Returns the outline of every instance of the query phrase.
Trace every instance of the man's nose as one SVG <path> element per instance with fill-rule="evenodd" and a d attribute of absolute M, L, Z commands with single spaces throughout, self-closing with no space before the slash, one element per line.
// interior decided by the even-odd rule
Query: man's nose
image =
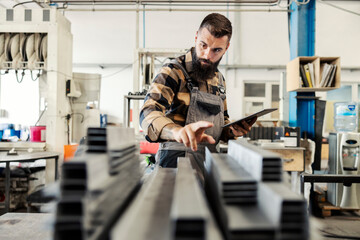
<path fill-rule="evenodd" d="M 211 52 L 209 48 L 208 48 L 204 50 L 204 56 L 203 54 L 204 58 L 205 59 L 209 60 L 211 57 Z"/>

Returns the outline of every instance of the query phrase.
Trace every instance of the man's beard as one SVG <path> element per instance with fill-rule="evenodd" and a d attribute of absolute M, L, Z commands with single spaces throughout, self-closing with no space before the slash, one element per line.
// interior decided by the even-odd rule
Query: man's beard
<path fill-rule="evenodd" d="M 196 49 L 195 48 L 192 54 L 193 62 L 192 60 L 193 75 L 194 79 L 204 81 L 202 80 L 206 80 L 215 76 L 215 73 L 219 64 L 220 60 L 221 62 L 221 58 L 216 62 L 214 63 L 209 60 L 198 58 L 196 53 Z M 209 63 L 205 65 L 204 65 L 200 63 L 202 62 Z"/>

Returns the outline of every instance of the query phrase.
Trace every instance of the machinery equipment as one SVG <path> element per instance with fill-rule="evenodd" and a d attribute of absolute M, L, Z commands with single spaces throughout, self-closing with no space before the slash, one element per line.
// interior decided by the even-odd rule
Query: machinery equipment
<path fill-rule="evenodd" d="M 45 99 L 47 106 L 46 113 L 42 119 L 45 122 L 40 124 L 46 125 L 46 144 L 48 150 L 59 152 L 63 152 L 63 147 L 66 142 L 66 126 L 64 123 L 64 117 L 70 110 L 70 104 L 65 94 L 66 80 L 72 76 L 72 43 L 71 24 L 60 12 L 55 9 L 43 8 L 45 9 L 32 9 L 22 8 L 8 9 L 0 8 L 0 68 L 1 74 L 7 73 L 13 75 L 15 81 L 21 82 L 24 74 L 31 74 L 32 79 L 39 82 L 40 99 Z M 47 182 L 54 181 L 53 163 L 48 163 L 46 173 Z"/>

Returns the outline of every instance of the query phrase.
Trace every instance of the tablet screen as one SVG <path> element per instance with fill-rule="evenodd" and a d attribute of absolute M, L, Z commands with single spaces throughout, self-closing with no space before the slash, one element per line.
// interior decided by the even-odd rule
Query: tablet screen
<path fill-rule="evenodd" d="M 227 127 L 231 125 L 236 124 L 241 125 L 241 121 L 245 120 L 246 121 L 250 122 L 254 117 L 258 117 L 259 118 L 261 116 L 265 115 L 274 111 L 278 109 L 276 108 L 268 108 L 257 112 L 245 117 L 235 121 L 227 124 L 222 127 Z"/>

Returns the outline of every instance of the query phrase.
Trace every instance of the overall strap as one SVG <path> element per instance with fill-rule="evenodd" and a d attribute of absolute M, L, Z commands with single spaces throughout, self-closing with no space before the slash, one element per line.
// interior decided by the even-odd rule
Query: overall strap
<path fill-rule="evenodd" d="M 190 92 L 191 92 L 194 87 L 194 83 L 193 85 L 192 80 L 185 68 L 175 59 L 172 59 L 170 62 L 170 63 L 175 65 L 176 66 L 182 71 L 185 77 L 186 83 L 187 81 L 187 86 Z"/>

